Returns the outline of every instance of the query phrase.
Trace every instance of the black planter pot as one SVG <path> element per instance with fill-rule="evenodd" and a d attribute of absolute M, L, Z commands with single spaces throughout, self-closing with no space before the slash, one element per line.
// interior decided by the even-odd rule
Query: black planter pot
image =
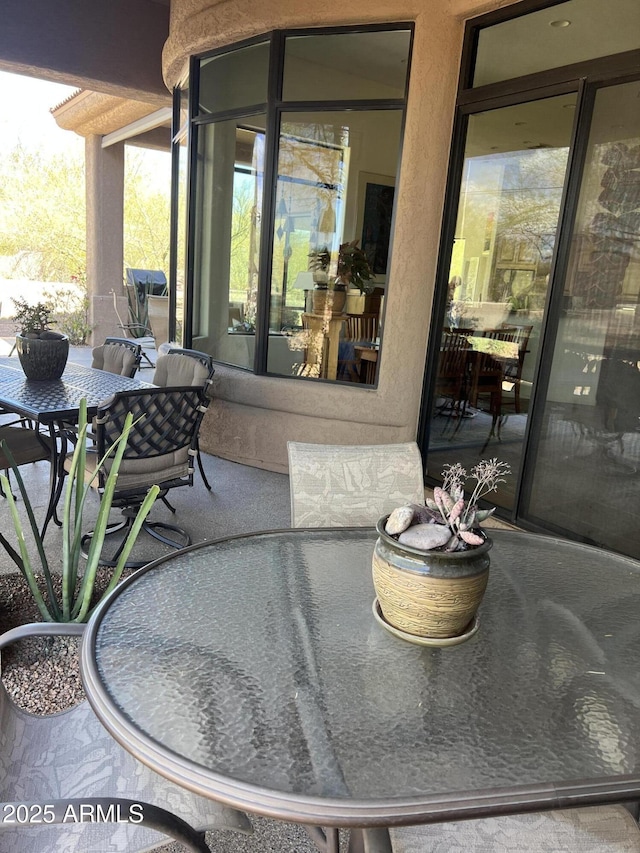
<path fill-rule="evenodd" d="M 63 335 L 57 338 L 31 338 L 16 334 L 16 347 L 21 366 L 27 378 L 31 380 L 58 380 L 64 371 L 67 362 L 69 350 L 69 342 L 68 337 Z"/>

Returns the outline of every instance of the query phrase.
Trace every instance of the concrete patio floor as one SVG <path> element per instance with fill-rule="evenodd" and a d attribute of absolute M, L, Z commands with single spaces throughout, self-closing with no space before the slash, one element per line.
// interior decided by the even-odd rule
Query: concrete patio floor
<path fill-rule="evenodd" d="M 202 453 L 204 467 L 212 490 L 207 490 L 197 469 L 194 478 L 194 486 L 171 490 L 169 498 L 176 511 L 174 515 L 159 501 L 153 508 L 148 519 L 174 524 L 184 529 L 195 543 L 251 531 L 289 527 L 290 521 L 288 476 L 230 462 Z M 21 472 L 38 520 L 42 520 L 48 499 L 49 479 L 49 462 L 40 462 L 23 468 Z M 144 533 L 139 538 L 134 551 L 135 559 L 151 561 L 172 551 Z M 47 531 L 45 541 L 48 552 L 54 553 L 63 545 L 59 527 L 51 523 Z M 72 347 L 69 360 L 79 363 L 91 364 L 91 350 L 87 347 Z M 85 517 L 88 530 L 97 516 L 98 497 L 87 505 Z M 0 572 L 15 571 L 15 566 L 4 550 L 0 548 Z M 10 520 L 6 503 L 0 500 L 0 521 L 3 530 L 9 529 Z M 152 381 L 153 369 L 141 369 L 140 377 Z M 118 521 L 118 510 L 112 510 L 111 521 Z"/>

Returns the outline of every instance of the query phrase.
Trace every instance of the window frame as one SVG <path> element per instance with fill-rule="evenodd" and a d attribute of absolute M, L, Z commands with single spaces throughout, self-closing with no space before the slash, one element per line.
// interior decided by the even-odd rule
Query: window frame
<path fill-rule="evenodd" d="M 277 167 L 279 152 L 279 129 L 283 113 L 396 110 L 401 111 L 400 148 L 396 174 L 399 170 L 406 117 L 406 111 L 415 28 L 414 21 L 400 21 L 378 24 L 275 30 L 235 43 L 191 56 L 189 76 L 189 149 L 186 268 L 185 272 L 184 345 L 190 348 L 193 344 L 193 326 L 195 317 L 196 211 L 196 189 L 198 170 L 198 143 L 200 130 L 206 125 L 223 121 L 250 117 L 259 113 L 266 117 L 265 128 L 264 192 L 262 202 L 254 360 L 251 368 L 215 359 L 216 363 L 257 375 L 314 382 L 326 382 L 370 389 L 371 385 L 299 376 L 288 376 L 268 371 L 269 315 L 271 296 L 271 277 L 277 185 Z M 297 37 L 398 31 L 409 31 L 409 44 L 403 97 L 394 99 L 282 100 L 286 38 Z M 198 115 L 199 70 L 201 61 L 265 42 L 269 42 L 270 56 L 267 89 L 267 102 L 205 115 Z M 393 220 L 389 250 L 389 263 L 392 255 Z"/>

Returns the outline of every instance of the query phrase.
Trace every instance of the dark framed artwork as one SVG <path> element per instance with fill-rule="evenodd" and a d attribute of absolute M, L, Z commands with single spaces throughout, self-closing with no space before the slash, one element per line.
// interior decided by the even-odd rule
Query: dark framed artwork
<path fill-rule="evenodd" d="M 360 235 L 360 244 L 376 277 L 382 277 L 386 275 L 388 258 L 395 187 L 395 181 L 392 177 L 361 172 L 359 176 L 360 201 L 359 210 L 360 227 L 357 231 Z"/>

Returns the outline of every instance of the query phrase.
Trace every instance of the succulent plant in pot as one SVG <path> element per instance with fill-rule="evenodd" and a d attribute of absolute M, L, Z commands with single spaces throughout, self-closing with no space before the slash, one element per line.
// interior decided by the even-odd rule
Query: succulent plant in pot
<path fill-rule="evenodd" d="M 13 298 L 15 307 L 14 318 L 18 331 L 16 335 L 16 348 L 21 365 L 28 379 L 39 380 L 58 380 L 64 371 L 68 357 L 69 341 L 67 336 L 51 329 L 53 309 L 48 304 L 40 302 L 30 305 L 23 297 Z"/>
<path fill-rule="evenodd" d="M 495 507 L 482 510 L 478 509 L 478 501 L 489 492 L 495 491 L 511 468 L 508 464 L 493 459 L 480 461 L 471 471 L 471 476 L 476 482 L 469 498 L 465 498 L 465 484 L 469 478 L 461 464 L 446 465 L 442 473 L 443 486 L 434 488 L 434 498 L 426 500 L 426 506 L 412 505 L 398 508 L 391 513 L 385 525 L 385 532 L 392 536 L 397 536 L 399 542 L 427 550 L 442 548 L 448 552 L 465 550 L 485 544 L 486 536 L 479 528 L 482 523 L 495 512 Z"/>
<path fill-rule="evenodd" d="M 434 497 L 422 505 L 413 504 L 398 508 L 377 522 L 378 537 L 373 558 L 373 580 L 382 619 L 406 635 L 451 643 L 452 638 L 467 638 L 478 629 L 476 614 L 488 581 L 492 541 L 479 526 L 495 509 L 479 510 L 477 501 L 490 492 L 495 491 L 511 469 L 508 464 L 491 459 L 479 462 L 471 471 L 470 478 L 461 464 L 447 465 L 442 473 L 443 485 L 434 490 Z M 465 498 L 465 484 L 471 478 L 474 482 L 470 496 Z"/>

